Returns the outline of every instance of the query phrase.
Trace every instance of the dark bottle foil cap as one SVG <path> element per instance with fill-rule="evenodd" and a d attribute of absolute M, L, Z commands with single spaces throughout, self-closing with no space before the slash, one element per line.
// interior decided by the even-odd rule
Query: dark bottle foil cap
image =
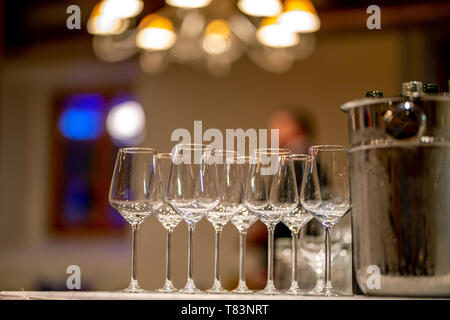
<path fill-rule="evenodd" d="M 428 94 L 439 94 L 439 88 L 437 84 L 424 84 L 423 87 L 423 91 Z"/>
<path fill-rule="evenodd" d="M 374 91 L 369 91 L 366 93 L 366 97 L 383 97 L 383 93 L 382 91 L 372 90 Z"/>

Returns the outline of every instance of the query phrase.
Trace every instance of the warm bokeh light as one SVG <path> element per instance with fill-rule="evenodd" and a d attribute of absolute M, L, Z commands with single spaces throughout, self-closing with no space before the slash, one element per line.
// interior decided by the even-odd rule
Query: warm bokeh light
<path fill-rule="evenodd" d="M 321 23 L 316 11 L 311 1 L 307 0 L 287 0 L 284 4 L 284 8 L 283 13 L 279 16 L 278 20 L 280 24 L 284 25 L 292 31 L 306 33 L 319 31 Z"/>
<path fill-rule="evenodd" d="M 136 44 L 139 48 L 149 50 L 166 50 L 170 48 L 175 44 L 177 37 L 174 31 L 174 28 L 172 23 L 169 19 L 157 14 L 150 14 L 144 18 L 141 22 L 139 26 L 139 31 L 136 37 Z"/>
<path fill-rule="evenodd" d="M 134 139 L 141 135 L 145 128 L 145 114 L 141 105 L 134 101 L 125 101 L 113 107 L 108 114 L 106 121 L 106 129 L 110 136 L 115 140 L 122 141 L 126 141 Z"/>
<path fill-rule="evenodd" d="M 142 0 L 103 0 L 102 3 L 103 3 L 101 13 L 103 15 L 120 18 L 128 18 L 133 17 L 139 14 L 142 10 L 144 5 Z"/>
<path fill-rule="evenodd" d="M 239 0 L 238 4 L 238 8 L 243 12 L 248 15 L 260 17 L 267 16 L 276 16 L 281 12 L 282 8 L 281 2 L 278 0 Z"/>
<path fill-rule="evenodd" d="M 176 7 L 192 9 L 193 8 L 199 8 L 204 7 L 210 4 L 212 0 L 166 0 L 166 3 L 172 6 Z"/>
<path fill-rule="evenodd" d="M 277 17 L 271 17 L 263 19 L 259 28 L 256 33 L 256 37 L 261 44 L 271 47 L 280 48 L 295 46 L 299 43 L 300 37 L 285 26 L 277 22 Z"/>
<path fill-rule="evenodd" d="M 129 21 L 114 13 L 113 6 L 108 2 L 112 1 L 115 2 L 118 0 L 111 0 L 107 1 L 105 0 L 96 4 L 91 14 L 87 23 L 87 29 L 89 33 L 96 35 L 116 35 L 124 32 L 128 27 Z"/>
<path fill-rule="evenodd" d="M 95 16 L 91 16 L 88 21 L 87 25 L 87 29 L 89 33 L 96 35 L 116 35 L 122 33 L 127 29 L 129 24 L 128 20 L 124 20 L 120 18 L 114 18 L 104 15 L 99 15 Z"/>
<path fill-rule="evenodd" d="M 212 55 L 216 55 L 221 54 L 227 51 L 231 46 L 232 36 L 230 28 L 228 24 L 225 20 L 214 20 L 206 27 L 205 32 L 202 43 L 203 49 L 208 53 Z"/>

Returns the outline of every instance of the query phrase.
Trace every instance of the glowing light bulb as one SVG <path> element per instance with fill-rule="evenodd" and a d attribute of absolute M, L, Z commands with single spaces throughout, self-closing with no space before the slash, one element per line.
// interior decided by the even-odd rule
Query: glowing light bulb
<path fill-rule="evenodd" d="M 141 22 L 139 26 L 139 31 L 136 37 L 136 45 L 140 48 L 148 50 L 166 50 L 172 47 L 175 43 L 177 38 L 175 33 L 172 22 L 168 19 L 157 14 L 150 14 L 144 18 Z"/>
<path fill-rule="evenodd" d="M 87 25 L 87 29 L 89 33 L 97 35 L 115 35 L 119 34 L 123 32 L 127 29 L 129 25 L 129 21 L 113 13 L 111 9 L 104 10 L 108 7 L 108 1 L 104 0 L 96 4 L 88 20 Z M 111 1 L 118 1 L 116 0 L 108 0 Z"/>
<path fill-rule="evenodd" d="M 310 0 L 287 0 L 284 5 L 284 12 L 280 15 L 278 19 L 279 23 L 287 27 L 293 32 L 299 32 L 304 33 L 315 32 L 319 30 L 321 25 L 320 20 L 314 7 Z"/>
<path fill-rule="evenodd" d="M 141 135 L 145 128 L 145 114 L 141 105 L 134 101 L 125 101 L 113 107 L 108 114 L 106 121 L 106 128 L 110 136 L 114 139 L 120 141 L 125 141 L 133 139 Z"/>
<path fill-rule="evenodd" d="M 256 33 L 257 40 L 264 45 L 271 47 L 280 48 L 295 46 L 299 43 L 300 37 L 285 26 L 278 23 L 276 17 L 264 18 L 261 24 Z"/>
<path fill-rule="evenodd" d="M 166 3 L 172 6 L 177 7 L 191 9 L 204 7 L 210 4 L 212 0 L 166 0 Z"/>
<path fill-rule="evenodd" d="M 87 29 L 89 33 L 99 35 L 115 35 L 119 34 L 123 32 L 128 28 L 129 22 L 125 20 L 118 18 L 114 18 L 104 15 L 100 15 L 96 16 L 91 16 L 88 21 L 87 25 Z"/>
<path fill-rule="evenodd" d="M 228 24 L 225 20 L 214 20 L 209 24 L 205 30 L 205 34 L 203 38 L 202 45 L 203 49 L 208 53 L 212 55 L 216 55 L 221 54 L 227 51 L 231 46 L 231 31 Z"/>
<path fill-rule="evenodd" d="M 281 12 L 282 8 L 281 2 L 278 0 L 239 0 L 238 4 L 238 8 L 243 12 L 248 15 L 260 17 L 265 16 L 276 16 Z"/>
<path fill-rule="evenodd" d="M 103 0 L 102 12 L 100 13 L 103 15 L 119 18 L 128 18 L 133 17 L 139 14 L 142 10 L 144 5 L 142 0 Z"/>

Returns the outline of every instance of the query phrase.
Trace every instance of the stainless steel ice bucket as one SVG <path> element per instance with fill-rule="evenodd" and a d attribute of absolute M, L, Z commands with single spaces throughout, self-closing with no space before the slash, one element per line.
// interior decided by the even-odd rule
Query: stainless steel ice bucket
<path fill-rule="evenodd" d="M 361 99 L 346 103 L 340 108 L 347 113 L 348 118 L 350 145 L 349 153 L 351 180 L 353 244 L 354 248 L 354 271 L 358 286 L 366 295 L 397 296 L 450 296 L 450 97 L 446 94 L 423 94 L 421 82 L 403 83 L 401 96 L 385 98 L 381 97 Z"/>

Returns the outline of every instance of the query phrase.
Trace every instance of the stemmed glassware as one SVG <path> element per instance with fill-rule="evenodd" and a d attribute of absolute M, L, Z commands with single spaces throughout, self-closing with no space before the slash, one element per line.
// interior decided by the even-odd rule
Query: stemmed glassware
<path fill-rule="evenodd" d="M 314 146 L 309 149 L 309 153 L 310 157 L 307 161 L 303 178 L 300 195 L 301 203 L 305 209 L 312 213 L 317 220 L 325 227 L 325 287 L 321 290 L 317 292 L 317 294 L 329 296 L 335 296 L 340 294 L 333 290 L 331 282 L 331 247 L 330 234 L 331 228 L 351 209 L 349 181 L 349 166 L 347 154 L 347 150 L 344 146 L 326 145 L 321 146 Z"/>
<path fill-rule="evenodd" d="M 239 236 L 240 238 L 239 242 L 240 246 L 239 257 L 239 283 L 237 287 L 231 293 L 239 293 L 241 294 L 252 293 L 252 290 L 249 290 L 246 284 L 245 277 L 245 266 L 246 244 L 246 240 L 247 230 L 259 219 L 255 214 L 250 212 L 247 208 L 243 207 L 238 214 L 235 215 L 231 220 L 232 224 L 236 227 L 239 232 Z M 249 172 L 250 168 L 250 157 L 246 156 L 240 156 L 240 162 L 242 163 L 243 181 L 243 187 L 245 191 L 245 184 L 248 179 Z"/>
<path fill-rule="evenodd" d="M 156 156 L 158 176 L 160 181 L 163 198 L 163 205 L 155 211 L 155 216 L 162 225 L 163 225 L 167 232 L 166 251 L 166 279 L 162 288 L 156 291 L 164 293 L 168 293 L 177 291 L 172 282 L 171 271 L 171 248 L 172 232 L 182 219 L 182 218 L 167 202 L 165 198 L 168 187 L 170 171 L 172 162 L 170 153 L 158 153 Z"/>
<path fill-rule="evenodd" d="M 214 157 L 217 169 L 218 183 L 218 188 L 220 200 L 216 206 L 208 212 L 206 216 L 208 220 L 213 226 L 215 230 L 215 262 L 214 281 L 213 286 L 206 292 L 211 293 L 224 293 L 229 292 L 222 287 L 220 279 L 220 240 L 223 227 L 242 209 L 243 203 L 243 177 L 241 165 L 239 162 L 239 158 L 237 153 L 233 151 L 223 150 L 214 150 Z"/>
<path fill-rule="evenodd" d="M 218 181 L 216 167 L 214 160 L 214 153 L 211 147 L 203 144 L 177 144 L 172 151 L 172 161 L 166 198 L 169 204 L 180 214 L 187 224 L 189 229 L 188 246 L 188 271 L 187 282 L 184 288 L 178 291 L 181 293 L 202 293 L 195 285 L 193 274 L 193 237 L 196 224 L 212 209 L 219 203 L 219 198 Z"/>
<path fill-rule="evenodd" d="M 296 208 L 283 216 L 282 221 L 291 231 L 292 245 L 291 253 L 292 257 L 291 282 L 290 288 L 285 293 L 296 295 L 303 294 L 303 292 L 298 285 L 298 267 L 297 262 L 298 244 L 298 240 L 302 227 L 310 221 L 313 217 L 310 213 L 305 210 L 300 202 L 299 202 Z M 298 188 L 299 193 L 305 168 L 305 166 L 308 156 L 301 154 L 292 155 L 292 159 L 294 167 L 296 180 Z"/>
<path fill-rule="evenodd" d="M 131 280 L 128 287 L 121 292 L 130 292 L 137 293 L 146 291 L 140 288 L 138 284 L 136 271 L 137 251 L 137 232 L 142 221 L 153 212 L 161 206 L 162 201 L 160 185 L 155 170 L 155 160 L 156 150 L 149 148 L 121 148 L 118 152 L 110 188 L 109 199 L 111 206 L 117 210 L 130 224 L 132 228 L 132 247 Z"/>
<path fill-rule="evenodd" d="M 282 220 L 283 216 L 292 211 L 298 206 L 298 192 L 291 152 L 286 149 L 268 148 L 270 149 L 256 149 L 252 159 L 251 168 L 245 190 L 245 205 L 247 209 L 256 214 L 263 223 L 267 226 L 268 232 L 268 277 L 266 287 L 260 292 L 263 294 L 280 294 L 273 283 L 274 241 L 274 231 L 276 224 Z"/>

